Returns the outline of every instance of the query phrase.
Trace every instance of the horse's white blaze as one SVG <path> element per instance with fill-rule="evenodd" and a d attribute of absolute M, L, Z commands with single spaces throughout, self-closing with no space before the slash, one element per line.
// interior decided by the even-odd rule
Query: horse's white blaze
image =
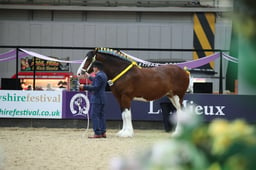
<path fill-rule="evenodd" d="M 122 137 L 133 137 L 134 133 L 133 128 L 131 115 L 131 111 L 130 109 L 126 109 L 122 112 L 123 126 L 122 130 L 120 130 L 117 134 L 117 136 Z"/>
<path fill-rule="evenodd" d="M 85 65 L 87 58 L 87 56 L 83 61 L 79 67 L 77 71 L 77 75 L 80 75 L 83 69 L 84 64 Z"/>

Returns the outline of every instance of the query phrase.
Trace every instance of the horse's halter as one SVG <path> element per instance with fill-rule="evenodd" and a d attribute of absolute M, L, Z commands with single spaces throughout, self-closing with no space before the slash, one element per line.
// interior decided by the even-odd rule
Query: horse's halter
<path fill-rule="evenodd" d="M 88 73 L 88 72 L 90 69 L 94 61 L 96 61 L 96 53 L 93 57 L 91 62 L 87 68 L 88 69 L 84 69 L 83 66 L 85 65 L 88 55 L 81 64 L 77 72 L 77 75 L 81 74 L 82 71 L 86 73 Z"/>
<path fill-rule="evenodd" d="M 136 66 L 140 68 L 135 61 L 131 61 L 131 64 L 129 65 L 123 70 L 112 79 L 111 79 L 107 81 L 109 85 L 109 86 L 113 86 L 115 82 L 125 74 L 134 66 Z M 87 68 L 88 69 L 84 69 L 83 67 L 85 64 L 88 57 L 88 56 L 86 57 L 80 66 L 77 72 L 77 75 L 81 74 L 81 70 L 82 71 L 87 73 L 90 69 L 91 68 L 94 61 L 96 61 L 96 52 L 95 55 L 93 57 L 91 62 Z"/>
<path fill-rule="evenodd" d="M 88 72 L 89 71 L 91 67 L 94 62 L 95 60 L 96 62 L 96 54 L 95 54 L 92 59 L 91 63 L 89 65 L 86 70 L 82 68 L 85 72 Z"/>
<path fill-rule="evenodd" d="M 132 62 L 132 63 L 117 75 L 112 79 L 107 81 L 109 85 L 109 86 L 113 86 L 115 81 L 116 81 L 121 77 L 127 72 L 134 66 L 137 66 L 137 63 L 136 62 Z"/>

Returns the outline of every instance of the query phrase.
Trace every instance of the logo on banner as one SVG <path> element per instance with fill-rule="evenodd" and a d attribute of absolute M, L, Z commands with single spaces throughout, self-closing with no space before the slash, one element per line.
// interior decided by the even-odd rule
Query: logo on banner
<path fill-rule="evenodd" d="M 89 115 L 90 104 L 89 100 L 87 96 L 81 93 L 78 93 L 76 94 L 71 98 L 70 103 L 70 109 L 71 113 L 75 116 L 82 116 L 86 117 L 87 115 L 88 113 Z"/>

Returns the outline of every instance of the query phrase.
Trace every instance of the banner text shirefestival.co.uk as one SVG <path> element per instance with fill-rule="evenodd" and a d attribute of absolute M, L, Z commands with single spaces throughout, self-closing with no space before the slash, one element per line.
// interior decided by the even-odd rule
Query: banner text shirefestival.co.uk
<path fill-rule="evenodd" d="M 42 94 L 35 96 L 28 93 L 27 95 L 16 95 L 16 93 L 11 94 L 9 93 L 5 94 L 7 95 L 0 95 L 0 101 L 2 101 L 7 102 L 5 101 L 12 102 L 57 102 L 57 103 L 61 101 L 61 97 L 60 95 L 54 96 L 47 96 L 46 94 Z"/>

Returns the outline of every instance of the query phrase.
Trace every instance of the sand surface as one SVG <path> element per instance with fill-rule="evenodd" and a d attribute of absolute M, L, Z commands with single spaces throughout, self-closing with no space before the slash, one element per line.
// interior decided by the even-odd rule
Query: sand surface
<path fill-rule="evenodd" d="M 132 138 L 121 138 L 115 136 L 118 130 L 108 130 L 106 139 L 88 139 L 88 135 L 92 134 L 92 130 L 86 131 L 83 129 L 72 129 L 38 128 L 0 128 L 0 170 L 69 170 L 104 170 L 111 169 L 110 162 L 112 162 L 114 158 L 122 156 L 128 156 L 144 150 L 159 140 L 170 138 L 170 134 L 160 130 L 135 130 L 135 136 Z"/>

